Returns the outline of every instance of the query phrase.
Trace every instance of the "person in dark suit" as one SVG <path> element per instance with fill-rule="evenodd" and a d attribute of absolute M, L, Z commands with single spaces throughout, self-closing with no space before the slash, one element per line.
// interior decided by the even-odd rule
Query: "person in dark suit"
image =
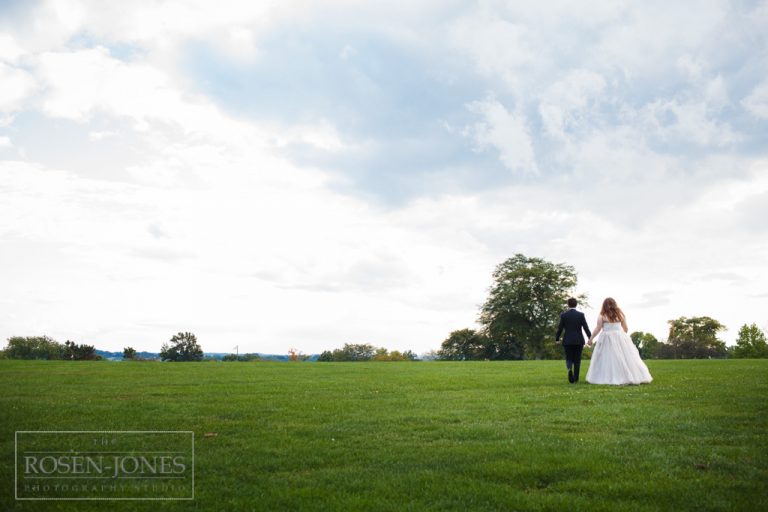
<path fill-rule="evenodd" d="M 585 343 L 585 339 L 582 330 L 591 338 L 591 332 L 588 326 L 584 313 L 576 310 L 577 302 L 576 298 L 569 298 L 567 303 L 569 309 L 560 315 L 560 321 L 556 336 L 556 342 L 559 342 L 564 330 L 563 344 L 566 360 L 566 366 L 568 370 L 568 379 L 570 383 L 578 382 L 582 352 Z"/>

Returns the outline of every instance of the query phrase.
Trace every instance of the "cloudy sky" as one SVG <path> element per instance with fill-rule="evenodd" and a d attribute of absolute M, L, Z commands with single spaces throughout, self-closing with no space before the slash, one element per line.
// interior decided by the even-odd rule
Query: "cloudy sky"
<path fill-rule="evenodd" d="M 517 252 L 576 267 L 580 290 L 589 295 L 592 321 L 604 296 L 614 296 L 628 315 L 630 327 L 666 338 L 669 318 L 710 315 L 730 327 L 722 338 L 732 344 L 742 323 L 768 324 L 768 3 L 753 1 L 536 1 L 197 1 L 5 0 L 0 9 L 0 337 L 43 335 L 118 351 L 126 346 L 155 351 L 177 331 L 194 331 L 205 350 L 284 353 L 293 346 L 309 354 L 351 342 L 419 352 L 436 349 L 452 330 L 474 326 L 495 266 Z"/>

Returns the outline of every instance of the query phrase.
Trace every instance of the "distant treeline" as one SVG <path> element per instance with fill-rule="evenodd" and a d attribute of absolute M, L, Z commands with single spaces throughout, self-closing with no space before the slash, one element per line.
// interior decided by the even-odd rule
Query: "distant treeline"
<path fill-rule="evenodd" d="M 395 350 L 390 352 L 386 348 L 378 347 L 368 344 L 344 344 L 343 348 L 323 351 L 317 360 L 321 362 L 337 362 L 360 361 L 413 361 L 417 360 L 417 356 L 410 350 L 403 352 Z"/>
<path fill-rule="evenodd" d="M 631 333 L 630 337 L 638 349 L 643 359 L 695 359 L 718 358 L 768 358 L 768 344 L 765 333 L 755 324 L 743 325 L 739 331 L 736 345 L 730 347 L 717 337 L 718 332 L 726 327 L 710 317 L 682 317 L 676 320 L 669 320 L 670 331 L 666 342 L 660 342 L 653 334 L 637 331 Z M 470 329 L 464 329 L 452 332 L 435 355 L 437 360 L 485 360 L 524 359 L 519 355 L 525 352 L 500 349 L 492 337 L 483 332 Z M 561 353 L 554 353 L 551 358 L 557 359 L 562 358 Z M 589 358 L 591 351 L 585 347 L 585 358 Z M 515 340 L 510 340 L 510 344 L 515 344 Z"/>
<path fill-rule="evenodd" d="M 34 336 L 28 337 L 16 336 L 8 338 L 6 347 L 0 351 L 0 359 L 55 360 L 102 360 L 157 361 L 163 359 L 162 355 L 178 358 L 166 360 L 183 360 L 185 352 L 181 350 L 174 352 L 167 350 L 163 353 L 139 351 L 127 346 L 122 352 L 100 350 L 86 344 L 77 344 L 71 341 L 67 341 L 63 344 L 47 336 Z M 215 353 L 209 353 L 198 359 L 192 359 L 199 357 L 196 352 L 187 351 L 186 354 L 193 354 L 186 360 L 221 361 L 227 362 L 236 361 L 244 362 L 255 361 L 292 361 L 291 355 L 264 354 L 252 353 L 241 354 Z M 318 355 L 299 355 L 297 360 L 308 361 L 317 361 Z"/>
<path fill-rule="evenodd" d="M 63 344 L 47 336 L 21 337 L 16 336 L 8 339 L 7 344 L 0 354 L 3 358 L 12 359 L 38 359 L 61 360 L 98 360 L 103 358 L 97 352 L 94 346 L 83 344 L 78 344 L 68 340 Z"/>
<path fill-rule="evenodd" d="M 122 352 L 100 350 L 90 345 L 68 341 L 61 343 L 47 336 L 16 336 L 8 338 L 6 346 L 0 353 L 0 359 L 55 360 L 80 360 L 169 361 L 222 361 L 226 362 L 277 361 L 316 361 L 319 356 L 299 354 L 295 352 L 284 355 L 251 353 L 241 354 L 213 353 L 203 354 L 195 336 L 190 333 L 179 333 L 172 337 L 170 343 L 163 344 L 160 352 L 137 351 L 131 347 L 125 347 Z"/>
<path fill-rule="evenodd" d="M 219 361 L 231 362 L 274 361 L 310 361 L 331 362 L 364 361 L 414 361 L 419 359 L 411 350 L 402 352 L 366 344 L 345 344 L 342 348 L 324 351 L 319 355 L 304 355 L 293 349 L 286 355 L 265 355 L 256 353 L 236 354 L 204 354 L 194 334 L 186 332 L 174 335 L 169 343 L 164 343 L 160 353 L 139 352 L 127 346 L 122 353 L 98 351 L 94 346 L 67 341 L 62 344 L 47 336 L 22 337 L 18 336 L 9 338 L 6 346 L 0 353 L 0 359 L 92 360 L 113 359 L 140 361 L 160 359 L 164 361 Z M 669 321 L 670 328 L 667 340 L 662 342 L 649 333 L 637 331 L 629 335 L 644 359 L 751 358 L 768 358 L 768 345 L 765 332 L 755 324 L 743 325 L 739 331 L 736 346 L 727 347 L 716 335 L 726 328 L 716 320 L 706 317 L 683 317 Z M 451 333 L 438 350 L 423 355 L 422 360 L 485 360 L 562 359 L 562 351 L 546 350 L 538 352 L 539 357 L 532 357 L 536 352 L 521 349 L 523 342 L 511 336 L 499 337 L 482 330 L 462 329 Z M 589 359 L 591 351 L 585 347 L 584 358 Z"/>

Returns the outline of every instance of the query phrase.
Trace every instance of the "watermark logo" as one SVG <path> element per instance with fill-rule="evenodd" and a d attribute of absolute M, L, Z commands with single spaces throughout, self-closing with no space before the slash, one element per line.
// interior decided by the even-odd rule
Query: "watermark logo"
<path fill-rule="evenodd" d="M 194 433 L 190 431 L 17 431 L 15 435 L 15 490 L 16 500 L 194 500 Z"/>

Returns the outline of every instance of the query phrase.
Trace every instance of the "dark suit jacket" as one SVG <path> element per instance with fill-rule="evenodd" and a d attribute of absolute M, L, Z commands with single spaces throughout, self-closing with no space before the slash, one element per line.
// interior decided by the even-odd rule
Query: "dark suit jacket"
<path fill-rule="evenodd" d="M 591 338 L 591 332 L 588 326 L 584 313 L 580 312 L 572 308 L 564 312 L 560 316 L 560 321 L 556 336 L 556 341 L 560 341 L 560 337 L 564 329 L 565 333 L 563 340 L 563 345 L 585 345 L 585 340 L 582 331 L 586 332 L 587 336 Z"/>

